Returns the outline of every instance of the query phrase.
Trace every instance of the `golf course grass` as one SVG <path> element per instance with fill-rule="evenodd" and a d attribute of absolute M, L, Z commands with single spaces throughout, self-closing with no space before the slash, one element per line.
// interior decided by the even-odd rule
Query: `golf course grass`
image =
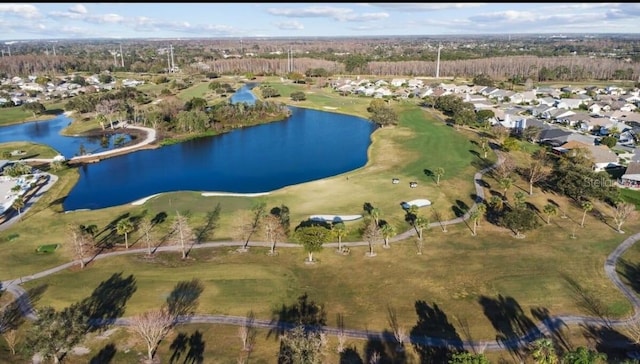
<path fill-rule="evenodd" d="M 390 307 L 396 312 L 398 322 L 409 330 L 416 325 L 421 304 L 438 310 L 441 325 L 450 324 L 462 339 L 491 340 L 500 332 L 494 321 L 497 310 L 507 302 L 535 324 L 540 320 L 534 313 L 593 315 L 584 300 L 591 297 L 610 317 L 623 318 L 632 313 L 630 304 L 605 276 L 603 265 L 608 254 L 627 236 L 640 229 L 640 222 L 631 219 L 624 225 L 625 234 L 619 234 L 611 226 L 611 212 L 598 203 L 580 228 L 583 210 L 565 198 L 536 188 L 526 201 L 539 210 L 552 199 L 563 211 L 546 224 L 540 214 L 541 227 L 516 240 L 512 232 L 481 219 L 476 237 L 467 223 L 441 227 L 436 225 L 424 232 L 423 254 L 418 254 L 415 237 L 392 243 L 390 249 L 375 245 L 376 257 L 366 257 L 367 246 L 352 246 L 349 255 L 337 254 L 333 247 L 314 254 L 317 264 L 305 264 L 306 253 L 300 248 L 277 248 L 277 256 L 269 256 L 267 247 L 251 246 L 247 253 L 239 253 L 235 247 L 194 248 L 183 261 L 179 251 L 157 253 L 151 260 L 140 253 L 91 261 L 82 271 L 78 266 L 24 284 L 25 289 L 44 288 L 35 303 L 61 309 L 90 295 L 100 283 L 116 278 L 126 280 L 133 291 L 124 308 L 124 317 L 159 307 L 177 283 L 197 278 L 205 285 L 196 313 L 244 316 L 251 311 L 260 319 L 271 319 L 280 307 L 292 304 L 302 294 L 323 305 L 329 326 L 337 326 L 336 316 L 343 315 L 345 328 L 378 331 L 389 329 L 388 316 Z M 409 230 L 400 203 L 416 199 L 428 199 L 433 204 L 418 211 L 431 222 L 453 219 L 471 207 L 475 198 L 474 173 L 498 159 L 492 152 L 483 160 L 475 130 L 455 130 L 412 102 L 392 102 L 400 117 L 399 125 L 375 130 L 366 166 L 344 174 L 284 188 L 259 197 L 207 196 L 191 191 L 168 193 L 153 197 L 141 206 L 125 205 L 100 210 L 65 213 L 55 212 L 49 205 L 56 206 L 77 177 L 71 170 L 62 171 L 59 183 L 20 222 L 0 234 L 1 280 L 23 277 L 73 260 L 73 252 L 66 234 L 66 224 L 97 225 L 99 239 L 112 239 L 122 251 L 124 238 L 114 231 L 117 218 L 166 215 L 166 220 L 152 229 L 152 240 L 157 247 L 172 244 L 166 238 L 176 211 L 187 212 L 194 229 L 205 225 L 205 214 L 221 204 L 220 225 L 208 234 L 204 242 L 232 242 L 239 217 L 258 202 L 265 202 L 268 209 L 286 204 L 290 208 L 292 229 L 313 214 L 362 215 L 366 203 L 379 209 L 381 218 L 401 232 Z M 214 363 L 235 362 L 240 346 L 236 327 L 190 325 L 178 328 L 160 347 L 159 353 L 165 360 L 172 355 L 171 342 L 179 331 L 204 333 L 206 358 L 221 358 Z M 277 341 L 262 330 L 251 362 L 273 363 L 277 352 Z M 350 108 L 352 114 L 365 115 L 369 99 L 335 96 L 322 101 L 322 106 Z M 144 348 L 135 339 L 121 333 L 116 356 L 122 362 Z M 360 241 L 361 220 L 345 223 L 350 232 L 345 241 Z M 52 241 L 62 242 L 55 254 L 35 254 L 36 247 Z M 519 178 L 506 195 L 511 201 L 516 191 L 529 191 L 527 182 Z M 501 190 L 496 180 L 485 174 L 485 195 Z M 145 248 L 140 232 L 129 234 L 130 248 Z M 106 343 L 88 342 L 94 356 Z M 526 161 L 526 152 L 513 152 L 516 161 Z M 438 185 L 432 172 L 444 168 Z M 580 329 L 572 332 L 575 343 L 582 340 Z M 637 261 L 639 249 L 629 254 L 630 261 Z M 609 217 L 603 221 L 596 215 L 597 210 Z M 418 187 L 410 189 L 408 181 L 417 181 Z M 6 240 L 8 234 L 18 234 L 18 239 Z M 251 241 L 265 241 L 259 233 Z M 392 185 L 393 177 L 402 181 Z"/>

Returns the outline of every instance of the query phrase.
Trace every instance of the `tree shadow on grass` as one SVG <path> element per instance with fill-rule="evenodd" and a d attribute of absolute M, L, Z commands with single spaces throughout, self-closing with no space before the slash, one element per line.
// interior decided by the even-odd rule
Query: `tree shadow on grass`
<path fill-rule="evenodd" d="M 103 249 L 107 249 L 111 248 L 121 241 L 121 237 L 117 232 L 117 225 L 119 221 L 126 219 L 130 217 L 130 213 L 128 212 L 119 216 L 108 224 L 99 232 L 95 236 L 97 246 Z"/>
<path fill-rule="evenodd" d="M 90 359 L 89 364 L 110 364 L 115 356 L 117 351 L 115 344 L 109 343 L 102 348 L 99 352 Z"/>
<path fill-rule="evenodd" d="M 469 206 L 464 202 L 460 200 L 456 200 L 455 203 L 456 204 L 452 206 L 452 212 L 453 210 L 455 216 L 458 217 L 463 217 L 468 210 L 469 212 Z"/>
<path fill-rule="evenodd" d="M 169 347 L 173 352 L 168 363 L 180 363 L 180 357 L 184 354 L 186 354 L 182 363 L 188 364 L 186 363 L 200 364 L 204 362 L 204 358 L 205 344 L 202 333 L 198 329 L 190 335 L 182 332 L 179 333 Z"/>
<path fill-rule="evenodd" d="M 453 354 L 463 351 L 463 343 L 455 328 L 446 315 L 435 303 L 431 306 L 424 301 L 420 300 L 415 302 L 415 307 L 418 318 L 416 325 L 412 328 L 410 334 L 414 348 L 420 357 L 420 363 L 447 363 Z"/>
<path fill-rule="evenodd" d="M 427 177 L 431 177 L 431 178 L 435 183 L 436 179 L 436 176 L 434 172 L 432 170 L 428 169 L 424 169 L 423 172 Z"/>
<path fill-rule="evenodd" d="M 590 346 L 595 348 L 598 352 L 606 354 L 609 363 L 620 363 L 629 360 L 628 353 L 640 349 L 630 338 L 609 326 L 581 324 L 583 335 L 588 342 Z"/>
<path fill-rule="evenodd" d="M 190 281 L 181 281 L 177 283 L 169 295 L 166 300 L 166 304 L 169 314 L 173 317 L 175 321 L 184 320 L 194 313 L 199 303 L 199 298 L 204 290 L 204 286 L 200 280 L 195 278 Z"/>
<path fill-rule="evenodd" d="M 80 302 L 80 308 L 89 319 L 89 331 L 95 331 L 101 328 L 104 328 L 114 323 L 116 319 L 122 316 L 125 310 L 126 304 L 133 294 L 137 289 L 136 280 L 132 274 L 124 278 L 122 272 L 113 274 L 107 280 L 103 281 L 94 290 L 91 295 Z"/>
<path fill-rule="evenodd" d="M 43 284 L 30 289 L 29 289 L 2 308 L 0 312 L 0 329 L 7 328 L 11 328 L 16 329 L 23 323 L 26 316 L 34 313 L 34 307 L 47 289 L 49 285 Z"/>
<path fill-rule="evenodd" d="M 626 281 L 625 283 L 629 285 L 637 294 L 640 294 L 640 263 L 632 263 L 625 259 L 620 259 L 617 266 L 617 271 Z"/>
<path fill-rule="evenodd" d="M 563 330 L 569 327 L 565 323 L 562 319 L 551 317 L 549 309 L 543 307 L 535 307 L 530 310 L 533 317 L 541 322 L 546 328 L 549 334 L 549 338 L 554 342 L 554 346 L 560 349 L 558 353 L 561 357 L 565 351 L 566 352 L 571 350 L 573 346 L 568 337 Z"/>
<path fill-rule="evenodd" d="M 355 347 L 348 347 L 345 349 L 340 353 L 339 364 L 365 364 L 365 363 L 361 357 Z"/>
<path fill-rule="evenodd" d="M 364 363 L 395 364 L 403 364 L 407 362 L 406 352 L 397 350 L 393 333 L 385 329 L 379 336 L 369 336 L 364 347 Z"/>
<path fill-rule="evenodd" d="M 607 308 L 595 294 L 582 286 L 575 280 L 567 274 L 561 273 L 562 278 L 572 291 L 572 295 L 578 306 L 588 314 L 601 320 L 601 324 L 605 326 L 610 326 L 609 313 Z"/>
<path fill-rule="evenodd" d="M 316 329 L 326 325 L 326 313 L 323 306 L 316 303 L 310 299 L 306 292 L 299 296 L 296 302 L 288 306 L 284 304 L 278 309 L 273 310 L 273 317 L 270 323 L 275 325 L 267 334 L 267 339 L 273 335 L 276 340 L 288 330 L 298 325 L 303 325 L 306 327 Z"/>
<path fill-rule="evenodd" d="M 482 306 L 485 315 L 489 320 L 496 331 L 497 331 L 496 340 L 501 343 L 512 356 L 515 361 L 523 361 L 527 353 L 525 347 L 532 341 L 543 336 L 532 320 L 526 315 L 517 301 L 512 297 L 505 297 L 499 294 L 497 298 L 493 298 L 482 295 L 478 301 Z"/>

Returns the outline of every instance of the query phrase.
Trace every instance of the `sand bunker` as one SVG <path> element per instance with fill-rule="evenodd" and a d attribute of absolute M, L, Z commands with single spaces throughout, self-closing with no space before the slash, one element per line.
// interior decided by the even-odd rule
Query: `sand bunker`
<path fill-rule="evenodd" d="M 318 221 L 334 222 L 351 221 L 356 220 L 362 218 L 362 215 L 312 215 L 309 220 Z"/>
<path fill-rule="evenodd" d="M 406 202 L 402 202 L 402 207 L 406 209 L 410 208 L 410 206 L 415 205 L 419 207 L 430 206 L 431 204 L 431 202 L 429 200 L 425 199 L 417 199 L 410 201 Z"/>

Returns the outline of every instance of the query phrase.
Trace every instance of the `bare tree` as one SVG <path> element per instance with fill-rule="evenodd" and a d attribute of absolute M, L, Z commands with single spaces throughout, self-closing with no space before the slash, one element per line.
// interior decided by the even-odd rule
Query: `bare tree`
<path fill-rule="evenodd" d="M 130 319 L 130 330 L 139 335 L 144 341 L 147 346 L 147 358 L 149 361 L 153 360 L 155 353 L 160 342 L 168 335 L 172 328 L 174 321 L 171 315 L 166 308 L 164 308 L 145 312 Z"/>
<path fill-rule="evenodd" d="M 528 167 L 524 169 L 524 174 L 527 179 L 529 186 L 529 195 L 533 195 L 533 188 L 534 184 L 538 182 L 543 180 L 548 174 L 547 170 L 545 168 L 545 161 L 537 159 L 534 159 L 530 162 Z"/>
<path fill-rule="evenodd" d="M 277 241 L 282 241 L 285 237 L 285 232 L 279 217 L 273 214 L 269 214 L 264 217 L 263 225 L 267 241 L 271 242 L 271 248 L 269 254 L 274 256 L 276 253 L 276 245 Z"/>
<path fill-rule="evenodd" d="M 391 306 L 387 306 L 388 321 L 397 343 L 397 351 L 404 351 L 404 344 L 407 339 L 407 333 L 405 328 L 399 324 L 397 319 L 397 315 L 395 311 Z"/>
<path fill-rule="evenodd" d="M 104 99 L 100 103 L 96 105 L 96 111 L 101 114 L 109 121 L 111 129 L 114 129 L 113 123 L 113 119 L 116 114 L 120 109 L 120 101 L 116 100 Z"/>
<path fill-rule="evenodd" d="M 617 230 L 620 234 L 625 232 L 621 230 L 623 224 L 631 217 L 635 216 L 636 212 L 636 208 L 634 204 L 629 203 L 625 202 L 618 202 L 614 209 L 614 221 L 616 222 Z"/>
<path fill-rule="evenodd" d="M 81 269 L 83 269 L 86 264 L 85 259 L 89 257 L 94 251 L 94 244 L 93 237 L 87 232 L 83 230 L 79 225 L 69 224 L 67 228 L 68 234 L 68 238 L 70 243 L 73 248 L 74 254 L 76 258 L 80 263 Z"/>
<path fill-rule="evenodd" d="M 506 178 L 510 178 L 512 174 L 515 169 L 515 165 L 512 159 L 505 155 L 503 162 L 493 169 L 492 173 L 496 180 L 500 181 Z"/>
<path fill-rule="evenodd" d="M 186 244 L 194 241 L 195 236 L 192 229 L 189 224 L 186 216 L 182 215 L 176 210 L 176 215 L 172 228 L 173 234 L 176 236 L 180 245 L 182 254 L 182 259 L 185 259 L 187 255 Z"/>
<path fill-rule="evenodd" d="M 267 214 L 266 209 L 266 203 L 261 202 L 252 207 L 250 214 L 242 215 L 236 228 L 235 235 L 245 242 L 241 250 L 246 251 L 248 247 L 251 237 L 259 231 L 264 218 Z"/>
<path fill-rule="evenodd" d="M 152 255 L 151 244 L 151 238 L 150 233 L 153 227 L 153 223 L 151 221 L 148 217 L 143 217 L 139 223 L 138 227 L 143 235 L 147 248 L 147 255 Z"/>
<path fill-rule="evenodd" d="M 251 310 L 247 315 L 243 324 L 239 327 L 238 334 L 242 342 L 242 350 L 246 352 L 251 352 L 255 343 L 255 339 L 257 334 L 257 331 L 255 327 L 255 314 Z"/>

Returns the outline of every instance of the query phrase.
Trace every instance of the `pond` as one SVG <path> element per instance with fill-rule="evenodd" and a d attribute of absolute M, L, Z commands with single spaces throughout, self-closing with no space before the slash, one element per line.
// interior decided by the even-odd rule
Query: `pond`
<path fill-rule="evenodd" d="M 159 193 L 175 191 L 227 192 L 232 193 L 256 193 L 273 191 L 287 186 L 320 179 L 354 170 L 366 164 L 371 133 L 375 130 L 375 124 L 363 118 L 322 111 L 291 107 L 291 114 L 286 120 L 239 129 L 220 135 L 200 138 L 151 150 L 142 150 L 78 167 L 80 175 L 79 180 L 64 200 L 63 206 L 66 211 L 84 209 L 99 209 L 129 203 Z M 72 120 L 66 116 L 60 115 L 52 120 L 25 123 L 0 128 L 0 142 L 17 141 L 30 141 L 49 145 L 68 158 L 76 156 L 82 144 L 88 152 L 94 153 L 105 149 L 96 138 L 68 137 L 59 134 Z M 245 85 L 235 94 L 232 102 L 253 102 L 255 98 L 250 90 L 253 85 Z"/>
<path fill-rule="evenodd" d="M 73 121 L 68 117 L 62 114 L 50 120 L 28 122 L 0 127 L 0 143 L 19 141 L 27 141 L 47 145 L 53 148 L 68 159 L 80 154 L 82 149 L 87 153 L 95 153 L 112 149 L 118 146 L 115 142 L 120 141 L 127 144 L 131 139 L 128 135 L 116 133 L 103 139 L 102 137 L 77 137 L 60 135 L 60 131 L 69 125 Z"/>
<path fill-rule="evenodd" d="M 246 193 L 268 192 L 287 186 L 324 178 L 353 170 L 366 165 L 371 133 L 375 130 L 375 124 L 357 117 L 307 109 L 291 107 L 292 113 L 286 120 L 235 130 L 221 135 L 200 138 L 152 150 L 143 150 L 80 167 L 80 178 L 63 203 L 64 210 L 95 209 L 124 204 L 158 193 L 174 191 L 192 191 Z"/>

